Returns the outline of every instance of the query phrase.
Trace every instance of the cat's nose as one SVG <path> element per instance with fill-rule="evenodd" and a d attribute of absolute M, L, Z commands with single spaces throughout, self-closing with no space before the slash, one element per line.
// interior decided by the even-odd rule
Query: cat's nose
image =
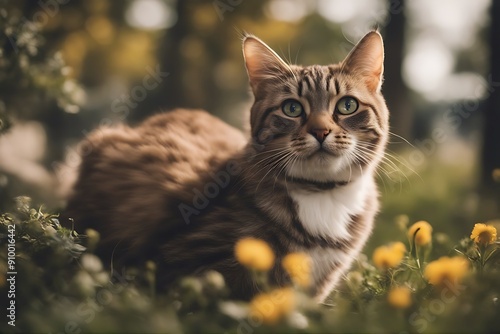
<path fill-rule="evenodd" d="M 331 130 L 323 128 L 324 129 L 315 128 L 310 131 L 310 132 L 318 141 L 319 143 L 323 143 L 323 142 L 327 136 L 331 131 Z"/>

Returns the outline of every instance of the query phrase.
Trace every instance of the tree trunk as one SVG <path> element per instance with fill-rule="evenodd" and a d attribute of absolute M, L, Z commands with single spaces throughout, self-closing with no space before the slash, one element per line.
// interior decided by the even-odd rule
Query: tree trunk
<path fill-rule="evenodd" d="M 390 14 L 389 21 L 385 29 L 385 79 L 383 89 L 387 104 L 391 114 L 390 125 L 391 123 L 391 131 L 411 141 L 412 135 L 411 127 L 413 120 L 413 110 L 408 100 L 408 90 L 402 78 L 402 66 L 404 54 L 405 30 L 406 21 L 404 11 L 404 1 L 399 1 L 389 0 L 389 10 Z M 397 142 L 401 140 L 393 138 Z"/>
<path fill-rule="evenodd" d="M 168 72 L 169 76 L 155 89 L 149 92 L 145 100 L 143 100 L 131 115 L 130 120 L 134 122 L 142 120 L 155 113 L 161 110 L 167 110 L 179 107 L 193 107 L 190 102 L 190 98 L 186 95 L 182 77 L 185 65 L 180 51 L 182 42 L 189 32 L 189 27 L 188 20 L 189 16 L 188 9 L 189 1 L 177 1 L 175 8 L 178 20 L 174 26 L 168 30 L 165 34 L 159 41 L 161 45 L 158 51 L 158 60 L 161 72 Z"/>
<path fill-rule="evenodd" d="M 490 188 L 493 183 L 492 178 L 492 173 L 495 168 L 500 168 L 500 46 L 499 42 L 500 30 L 500 1 L 492 1 L 491 12 L 490 45 L 490 73 L 491 77 L 487 78 L 488 82 L 489 95 L 484 116 L 484 139 L 482 155 L 482 177 L 483 185 Z M 496 187 L 498 191 L 498 182 Z"/>

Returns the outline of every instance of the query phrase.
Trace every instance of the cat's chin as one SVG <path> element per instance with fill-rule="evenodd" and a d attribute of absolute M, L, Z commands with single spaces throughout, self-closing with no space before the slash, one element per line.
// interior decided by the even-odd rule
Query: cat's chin
<path fill-rule="evenodd" d="M 287 168 L 287 176 L 321 182 L 330 182 L 335 181 L 342 182 L 354 180 L 362 174 L 360 170 L 354 167 L 350 166 L 350 161 L 344 156 L 339 156 L 323 150 L 319 150 L 305 159 L 297 160 Z"/>

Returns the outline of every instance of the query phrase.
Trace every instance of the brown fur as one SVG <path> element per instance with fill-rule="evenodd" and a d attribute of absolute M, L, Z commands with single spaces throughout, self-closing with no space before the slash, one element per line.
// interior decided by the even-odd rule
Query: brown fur
<path fill-rule="evenodd" d="M 291 252 L 299 251 L 309 253 L 314 263 L 312 292 L 322 301 L 346 271 L 370 235 L 378 205 L 377 194 L 373 173 L 383 154 L 388 133 L 388 111 L 380 91 L 383 68 L 383 47 L 379 34 L 373 31 L 363 39 L 345 61 L 336 65 L 303 67 L 285 64 L 271 49 L 255 37 L 247 37 L 244 42 L 244 55 L 255 100 L 251 113 L 251 137 L 248 142 L 241 132 L 203 111 L 179 110 L 154 116 L 136 128 L 124 127 L 97 129 L 82 145 L 87 145 L 78 180 L 68 206 L 66 217 L 74 217 L 77 228 L 90 227 L 102 232 L 101 254 L 109 261 L 112 253 L 117 262 L 127 264 L 150 258 L 158 262 L 160 286 L 167 286 L 182 275 L 197 274 L 209 269 L 221 271 L 235 297 L 247 298 L 259 291 L 247 270 L 237 263 L 233 253 L 235 242 L 244 237 L 260 238 L 268 242 L 276 254 L 277 262 L 269 274 L 271 284 L 285 285 L 290 279 L 281 266 L 281 258 Z M 330 218 L 308 221 L 307 208 L 296 198 L 306 199 L 310 196 L 319 196 L 320 202 L 329 203 L 330 196 L 340 211 L 348 206 L 349 219 L 331 217 L 331 225 L 322 223 Z M 337 104 L 345 96 L 355 97 L 359 103 L 358 111 L 349 116 L 336 112 Z M 302 104 L 304 110 L 300 117 L 289 117 L 283 113 L 283 102 L 292 98 Z M 348 196 L 360 196 L 359 203 L 336 203 L 334 197 L 344 193 Z"/>

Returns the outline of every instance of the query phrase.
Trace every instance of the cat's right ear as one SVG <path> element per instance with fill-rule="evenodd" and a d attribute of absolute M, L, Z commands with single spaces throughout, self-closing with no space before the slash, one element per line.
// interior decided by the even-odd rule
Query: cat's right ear
<path fill-rule="evenodd" d="M 284 62 L 272 49 L 259 39 L 253 36 L 246 36 L 243 41 L 243 53 L 246 67 L 252 89 L 256 94 L 257 87 L 267 80 L 275 78 L 279 74 L 285 72 L 290 71 L 289 65 Z"/>
<path fill-rule="evenodd" d="M 383 79 L 384 63 L 384 47 L 382 37 L 378 31 L 371 31 L 362 38 L 349 54 L 343 62 L 343 68 L 364 79 L 366 85 L 371 92 L 380 91 Z"/>

